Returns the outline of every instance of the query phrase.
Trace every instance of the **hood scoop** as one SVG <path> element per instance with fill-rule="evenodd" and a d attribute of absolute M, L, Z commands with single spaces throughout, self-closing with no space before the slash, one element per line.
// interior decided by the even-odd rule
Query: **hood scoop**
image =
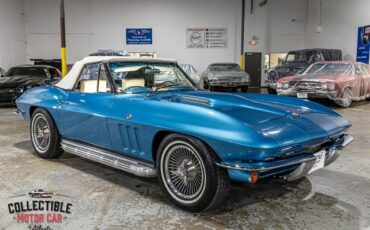
<path fill-rule="evenodd" d="M 205 106 L 209 106 L 210 104 L 210 100 L 206 98 L 197 97 L 191 96 L 181 96 L 180 98 L 181 102 L 186 103 L 200 105 Z"/>

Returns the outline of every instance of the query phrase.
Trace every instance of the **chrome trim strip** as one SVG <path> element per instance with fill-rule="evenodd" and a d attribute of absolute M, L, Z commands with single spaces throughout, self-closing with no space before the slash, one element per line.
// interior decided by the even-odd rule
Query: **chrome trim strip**
<path fill-rule="evenodd" d="M 61 144 L 62 149 L 72 154 L 94 161 L 117 169 L 131 173 L 138 176 L 147 177 L 156 177 L 156 172 L 155 168 L 150 167 L 143 164 L 138 161 L 133 160 L 127 158 L 123 156 L 118 156 L 118 155 L 102 149 L 82 144 L 73 141 L 62 139 Z"/>
<path fill-rule="evenodd" d="M 293 165 L 298 164 L 316 159 L 316 156 L 311 156 L 313 157 L 309 157 L 293 161 L 288 162 L 281 164 L 269 167 L 254 168 L 242 167 L 241 167 L 237 165 L 234 166 L 226 165 L 216 162 L 216 165 L 229 169 L 233 169 L 245 171 L 254 172 L 263 172 L 281 168 Z"/>
<path fill-rule="evenodd" d="M 190 96 L 181 96 L 181 99 L 188 101 L 199 103 L 200 103 L 204 104 L 209 105 L 209 101 L 210 103 L 209 99 L 202 98 Z"/>

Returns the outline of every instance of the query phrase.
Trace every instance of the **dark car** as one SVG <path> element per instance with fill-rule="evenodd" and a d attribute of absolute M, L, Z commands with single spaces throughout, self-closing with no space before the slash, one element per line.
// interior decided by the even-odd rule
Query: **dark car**
<path fill-rule="evenodd" d="M 0 81 L 0 103 L 14 103 L 17 98 L 24 92 L 29 89 L 34 87 L 47 85 L 57 83 L 61 79 L 61 75 L 60 71 L 56 68 L 49 66 L 42 66 L 24 65 L 11 68 L 5 74 L 1 76 Z"/>
<path fill-rule="evenodd" d="M 267 75 L 267 79 L 266 83 L 268 90 L 269 94 L 276 94 L 277 82 L 281 77 L 291 76 L 303 73 L 310 65 L 316 62 L 321 61 L 342 61 L 342 51 L 335 49 L 306 49 L 293 51 L 289 51 L 282 65 L 278 66 L 275 68 L 268 70 Z"/>

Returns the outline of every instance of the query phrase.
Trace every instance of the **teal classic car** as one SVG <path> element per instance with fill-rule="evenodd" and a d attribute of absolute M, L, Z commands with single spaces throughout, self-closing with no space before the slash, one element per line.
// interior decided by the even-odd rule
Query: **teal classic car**
<path fill-rule="evenodd" d="M 256 183 L 262 179 L 274 176 L 284 177 L 289 181 L 296 180 L 333 162 L 338 156 L 340 151 L 354 139 L 346 133 L 351 123 L 333 111 L 318 104 L 300 99 L 267 95 L 238 93 L 232 94 L 211 92 L 199 89 L 173 59 L 150 59 L 123 57 L 88 57 L 76 63 L 67 76 L 54 86 L 49 86 L 33 88 L 26 92 L 16 101 L 19 113 L 30 122 L 31 141 L 35 151 L 41 158 L 57 158 L 65 151 L 142 177 L 158 177 L 164 191 L 175 205 L 183 209 L 193 212 L 205 211 L 217 206 L 227 194 L 230 180 L 248 183 Z"/>

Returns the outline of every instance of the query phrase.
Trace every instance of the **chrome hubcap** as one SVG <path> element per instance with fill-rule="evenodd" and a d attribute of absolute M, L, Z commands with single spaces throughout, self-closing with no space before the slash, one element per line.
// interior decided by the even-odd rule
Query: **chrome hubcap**
<path fill-rule="evenodd" d="M 164 164 L 162 164 L 164 169 L 164 178 L 167 183 L 166 187 L 169 188 L 169 191 L 174 198 L 182 202 L 191 201 L 193 202 L 199 198 L 204 191 L 206 178 L 205 177 L 205 168 L 201 159 L 197 151 L 193 147 L 189 145 L 185 142 L 178 141 L 170 145 L 165 149 Z"/>
<path fill-rule="evenodd" d="M 37 114 L 34 118 L 32 124 L 32 138 L 34 145 L 39 152 L 43 152 L 47 151 L 48 148 L 50 143 L 50 130 L 49 125 L 46 120 L 45 116 L 41 114 Z"/>

